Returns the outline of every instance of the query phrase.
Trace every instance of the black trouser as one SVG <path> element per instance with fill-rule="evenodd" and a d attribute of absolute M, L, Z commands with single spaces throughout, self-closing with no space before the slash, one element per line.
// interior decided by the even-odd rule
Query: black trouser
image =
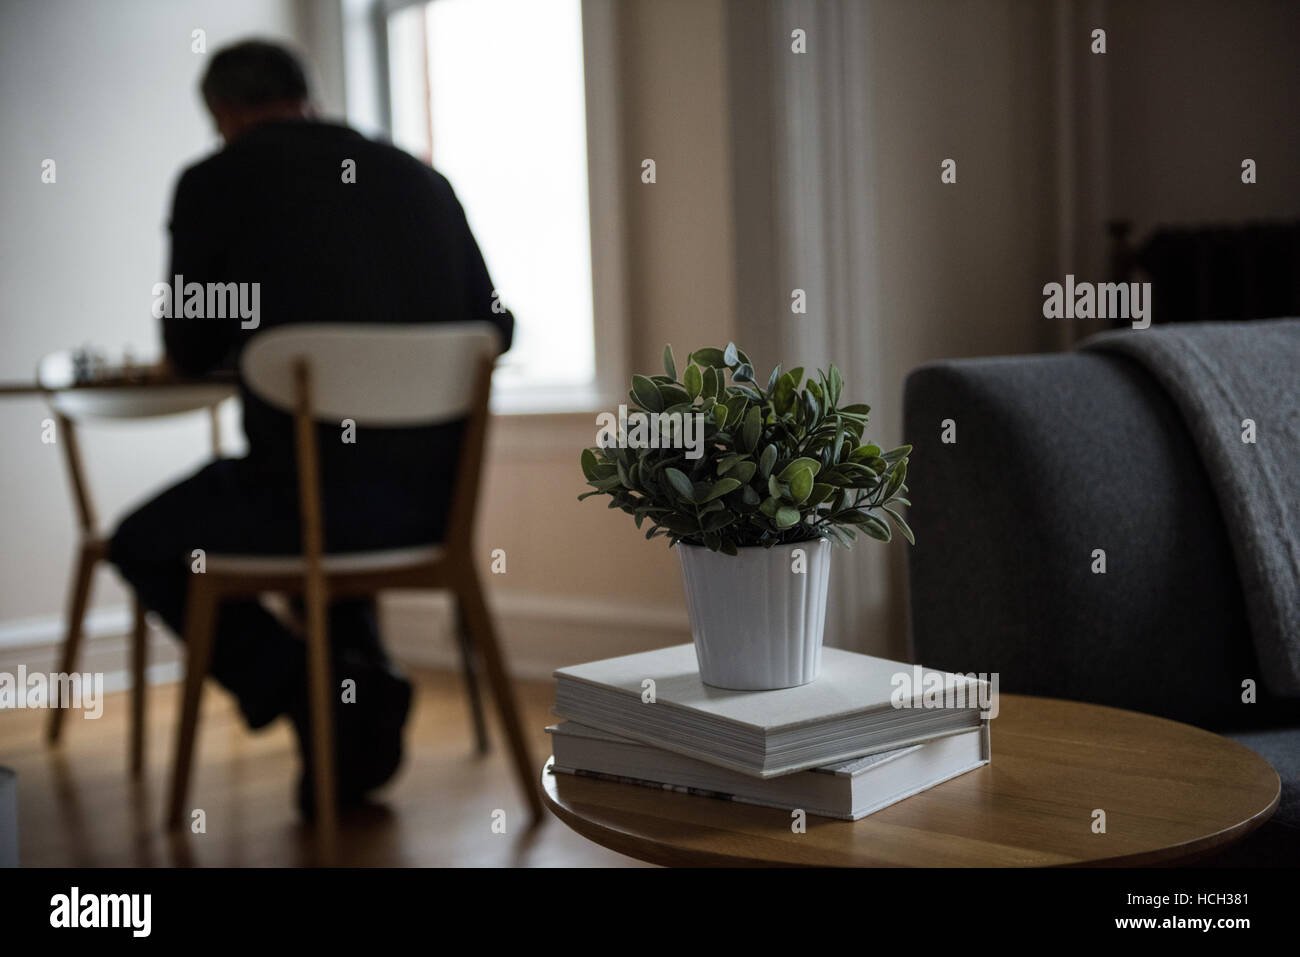
<path fill-rule="evenodd" d="M 216 460 L 146 503 L 122 521 L 110 542 L 109 556 L 145 607 L 159 614 L 175 634 L 183 636 L 184 608 L 197 548 L 205 553 L 246 555 L 299 554 L 301 547 L 299 508 L 293 477 L 259 468 L 246 459 Z M 236 696 L 249 725 L 259 728 L 286 711 L 305 679 L 305 645 L 256 599 L 227 601 L 220 606 L 212 651 L 211 674 Z M 407 477 L 350 480 L 324 489 L 325 547 L 333 552 L 396 547 L 440 540 L 443 511 L 426 483 L 413 482 Z M 329 609 L 330 642 L 336 655 L 349 652 L 377 662 L 383 659 L 372 599 L 337 601 Z"/>

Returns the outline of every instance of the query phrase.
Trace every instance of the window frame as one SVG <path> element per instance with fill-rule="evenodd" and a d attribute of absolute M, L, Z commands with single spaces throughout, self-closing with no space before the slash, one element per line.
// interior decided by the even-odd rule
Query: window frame
<path fill-rule="evenodd" d="M 594 377 L 591 382 L 568 388 L 495 388 L 492 399 L 492 411 L 505 415 L 569 414 L 613 409 L 627 389 L 628 373 L 626 215 L 622 166 L 622 132 L 619 116 L 620 89 L 614 4 L 607 0 L 581 0 L 587 143 L 587 169 L 592 283 Z M 404 8 L 440 0 L 340 0 L 342 9 L 346 113 L 349 122 L 365 134 L 391 140 L 391 102 L 388 47 L 388 17 Z"/>

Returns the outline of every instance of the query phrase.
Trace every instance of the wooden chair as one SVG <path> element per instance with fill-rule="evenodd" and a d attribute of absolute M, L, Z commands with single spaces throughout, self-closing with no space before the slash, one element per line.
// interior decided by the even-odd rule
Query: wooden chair
<path fill-rule="evenodd" d="M 541 818 L 540 795 L 513 694 L 475 567 L 474 527 L 487 422 L 491 375 L 498 346 L 495 330 L 486 323 L 391 325 L 298 324 L 263 332 L 246 346 L 241 365 L 245 384 L 267 402 L 294 415 L 303 542 L 301 555 L 257 557 L 207 555 L 206 572 L 192 577 L 187 603 L 184 640 L 189 652 L 167 823 L 174 827 L 184 818 L 203 680 L 209 668 L 216 611 L 222 600 L 273 592 L 305 597 L 308 680 L 318 855 L 321 864 L 334 860 L 337 814 L 334 778 L 333 690 L 326 619 L 327 602 L 339 597 L 375 594 L 385 589 L 450 589 L 455 595 L 468 644 L 462 644 L 472 702 L 476 700 L 470 643 L 481 656 L 513 757 L 514 769 L 535 820 Z M 322 534 L 321 483 L 315 423 L 353 419 L 358 427 L 431 425 L 467 417 L 446 535 L 442 544 L 382 551 L 328 553 Z"/>
<path fill-rule="evenodd" d="M 73 387 L 71 355 L 65 351 L 47 355 L 38 366 L 37 379 L 56 418 L 58 443 L 62 446 L 76 508 L 79 542 L 70 588 L 60 670 L 64 673 L 75 672 L 95 568 L 107 555 L 107 540 L 98 532 L 96 516 L 79 450 L 76 424 L 91 420 L 103 421 L 153 418 L 209 409 L 213 453 L 220 456 L 219 404 L 234 393 L 233 386 L 218 384 L 178 383 L 121 384 Z M 131 645 L 132 690 L 129 753 L 131 775 L 138 777 L 143 769 L 147 652 L 146 610 L 134 599 Z M 51 708 L 47 728 L 47 741 L 54 746 L 60 739 L 65 708 Z"/>

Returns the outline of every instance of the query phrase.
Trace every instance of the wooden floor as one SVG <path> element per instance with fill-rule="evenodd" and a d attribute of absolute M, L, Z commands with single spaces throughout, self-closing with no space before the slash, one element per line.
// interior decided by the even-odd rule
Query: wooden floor
<path fill-rule="evenodd" d="M 299 821 L 293 800 L 299 768 L 293 731 L 285 718 L 256 734 L 247 730 L 230 697 L 212 685 L 205 696 L 190 804 L 206 813 L 206 833 L 168 834 L 160 824 L 181 686 L 164 684 L 150 689 L 146 773 L 139 787 L 127 775 L 127 694 L 107 695 L 102 718 L 84 721 L 76 711 L 67 715 L 62 746 L 51 750 L 43 740 L 47 711 L 0 711 L 0 762 L 18 771 L 20 862 L 23 866 L 298 866 L 310 862 L 310 830 Z M 526 807 L 510 775 L 499 729 L 491 724 L 492 751 L 485 757 L 476 756 L 462 682 L 453 673 L 425 672 L 414 675 L 419 690 L 407 731 L 405 764 L 396 779 L 377 795 L 378 805 L 350 813 L 343 824 L 340 863 L 348 866 L 639 866 L 638 862 L 590 843 L 552 817 L 531 831 L 526 826 Z M 525 728 L 530 730 L 538 773 L 550 747 L 543 727 L 555 720 L 549 713 L 554 691 L 552 682 L 521 682 L 518 686 Z M 505 810 L 506 834 L 492 833 L 493 814 Z"/>

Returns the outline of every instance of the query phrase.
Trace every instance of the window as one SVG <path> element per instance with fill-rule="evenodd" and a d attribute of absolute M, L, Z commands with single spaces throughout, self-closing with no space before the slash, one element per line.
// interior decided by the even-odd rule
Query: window
<path fill-rule="evenodd" d="M 495 378 L 500 406 L 579 407 L 596 393 L 596 363 L 582 15 L 581 0 L 434 0 L 396 8 L 387 18 L 388 103 L 394 144 L 429 162 L 450 180 L 461 202 L 502 301 L 516 316 L 515 340 Z"/>

